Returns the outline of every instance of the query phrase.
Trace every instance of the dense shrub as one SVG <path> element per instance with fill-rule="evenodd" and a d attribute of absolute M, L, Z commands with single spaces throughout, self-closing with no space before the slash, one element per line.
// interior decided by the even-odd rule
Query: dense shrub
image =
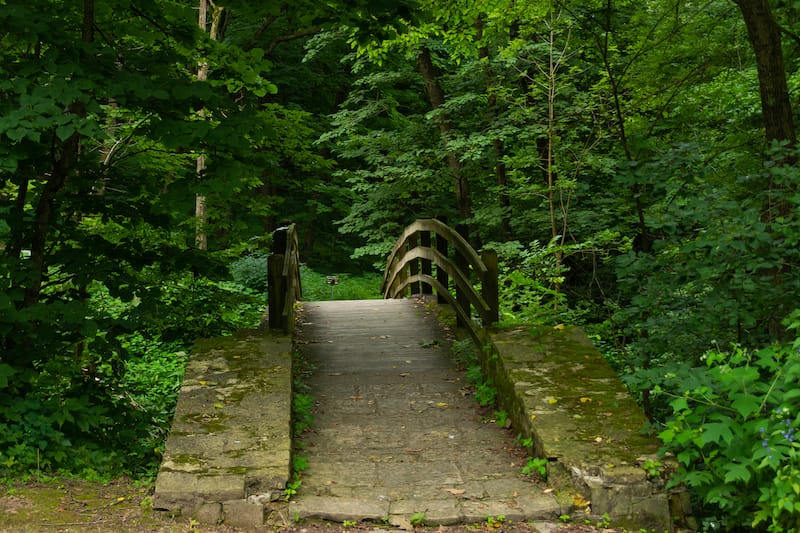
<path fill-rule="evenodd" d="M 262 253 L 255 253 L 238 259 L 231 264 L 229 268 L 232 276 L 235 283 L 259 293 L 266 293 L 268 284 L 268 271 L 267 266 L 268 254 Z"/>
<path fill-rule="evenodd" d="M 94 284 L 88 289 L 89 299 L 70 308 L 74 321 L 82 321 L 95 327 L 83 327 L 75 341 L 68 342 L 43 333 L 35 349 L 31 370 L 0 361 L 0 477 L 35 472 L 57 472 L 101 479 L 123 474 L 146 478 L 155 474 L 174 409 L 189 347 L 196 337 L 221 335 L 242 328 L 258 326 L 264 306 L 263 298 L 234 284 L 187 276 L 181 276 L 140 288 L 141 297 L 126 302 L 111 296 L 102 284 Z"/>
<path fill-rule="evenodd" d="M 706 368 L 696 369 L 682 378 L 687 385 L 682 393 L 674 395 L 671 404 L 674 414 L 660 435 L 666 450 L 676 455 L 680 468 L 673 481 L 690 487 L 701 501 L 700 514 L 704 516 L 706 530 L 797 531 L 800 527 L 800 411 L 800 338 L 792 344 L 773 346 L 750 352 L 739 347 L 728 353 L 716 351 L 706 354 Z"/>

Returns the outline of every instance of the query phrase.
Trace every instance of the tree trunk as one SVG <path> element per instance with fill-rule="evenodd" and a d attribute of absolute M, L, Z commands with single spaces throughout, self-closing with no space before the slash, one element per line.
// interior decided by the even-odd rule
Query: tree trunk
<path fill-rule="evenodd" d="M 200 194 L 196 194 L 195 205 L 196 229 L 196 245 L 198 249 L 207 250 L 208 245 L 206 229 L 207 219 L 207 208 L 206 197 Z M 198 26 L 205 32 L 207 29 L 208 13 L 209 7 L 213 6 L 212 21 L 209 31 L 209 35 L 212 40 L 217 40 L 223 8 L 215 6 L 208 0 L 199 0 L 199 5 Z M 206 163 L 204 154 L 197 155 L 196 166 L 196 173 L 200 179 L 202 175 L 206 168 Z M 209 67 L 208 63 L 204 62 L 198 67 L 197 78 L 200 81 L 206 81 Z M 204 117 L 205 113 L 202 109 L 199 114 Z"/>
<path fill-rule="evenodd" d="M 57 148 L 55 136 L 51 152 L 53 159 L 52 169 L 42 189 L 35 210 L 35 220 L 31 236 L 29 265 L 31 274 L 24 289 L 23 307 L 28 307 L 37 303 L 40 299 L 44 273 L 47 268 L 45 258 L 46 246 L 53 217 L 57 210 L 56 198 L 65 185 L 79 151 L 80 143 L 80 134 L 75 132 Z M 94 33 L 94 0 L 83 0 L 83 18 L 81 30 L 81 41 L 92 42 Z M 80 103 L 74 103 L 68 107 L 68 112 L 80 116 L 85 116 L 85 106 Z M 21 188 L 20 194 L 24 194 Z"/>
<path fill-rule="evenodd" d="M 778 140 L 796 144 L 797 138 L 793 123 L 791 104 L 788 89 L 781 45 L 781 31 L 772 14 L 768 0 L 735 0 L 741 11 L 755 55 L 759 80 L 759 86 L 766 137 L 768 141 Z"/>
<path fill-rule="evenodd" d="M 472 210 L 471 197 L 467 179 L 464 174 L 462 165 L 455 154 L 448 149 L 447 154 L 448 167 L 453 177 L 457 209 L 459 217 L 463 222 L 472 218 Z M 444 104 L 444 95 L 438 80 L 436 70 L 432 62 L 429 49 L 422 46 L 418 58 L 418 68 L 423 79 L 427 95 L 432 109 L 436 110 Z M 438 125 L 443 142 L 447 144 L 452 126 L 446 115 L 440 114 L 438 121 Z"/>

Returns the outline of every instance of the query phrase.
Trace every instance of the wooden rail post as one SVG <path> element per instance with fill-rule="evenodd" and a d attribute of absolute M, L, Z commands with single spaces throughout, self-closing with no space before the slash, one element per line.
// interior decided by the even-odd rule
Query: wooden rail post
<path fill-rule="evenodd" d="M 471 276 L 471 272 L 469 260 L 456 250 L 455 255 L 455 264 L 469 279 Z M 470 301 L 466 292 L 456 285 L 456 299 L 460 307 L 466 311 L 467 315 L 469 315 L 470 305 Z M 456 225 L 456 231 L 469 243 L 469 231 L 468 226 L 464 224 Z M 456 323 L 460 327 L 469 327 L 459 316 Z"/>
<path fill-rule="evenodd" d="M 288 235 L 286 229 L 282 228 L 273 232 L 272 252 L 268 258 L 268 307 L 269 327 L 273 330 L 283 329 L 283 325 L 282 316 L 285 303 L 287 287 L 285 278 L 283 276 L 283 269 L 285 258 L 285 253 Z"/>
<path fill-rule="evenodd" d="M 409 263 L 409 276 L 412 277 L 419 274 L 420 268 L 419 260 L 415 260 Z M 419 245 L 419 233 L 415 233 L 409 237 L 407 251 L 409 251 Z M 421 282 L 414 282 L 410 284 L 410 292 L 412 296 L 421 293 Z"/>
<path fill-rule="evenodd" d="M 420 233 L 420 246 L 427 248 L 431 248 L 431 231 L 424 231 Z M 428 259 L 421 259 L 421 273 L 430 277 L 432 274 L 432 262 Z M 423 283 L 421 289 L 422 294 L 430 295 L 433 294 L 433 287 L 427 283 Z"/>
<path fill-rule="evenodd" d="M 445 257 L 449 257 L 448 244 L 447 238 L 437 232 L 436 235 L 436 250 L 441 253 Z M 437 281 L 446 289 L 449 287 L 449 279 L 448 274 L 445 269 L 437 265 L 436 276 Z M 437 291 L 437 304 L 447 304 L 447 298 L 442 294 Z M 440 220 L 446 224 L 446 219 L 442 217 Z"/>
<path fill-rule="evenodd" d="M 489 308 L 487 315 L 484 319 L 484 326 L 488 326 L 495 322 L 499 321 L 499 288 L 498 284 L 499 274 L 499 269 L 497 253 L 493 250 L 486 250 L 481 253 L 481 257 L 487 269 L 482 278 L 482 295 Z"/>

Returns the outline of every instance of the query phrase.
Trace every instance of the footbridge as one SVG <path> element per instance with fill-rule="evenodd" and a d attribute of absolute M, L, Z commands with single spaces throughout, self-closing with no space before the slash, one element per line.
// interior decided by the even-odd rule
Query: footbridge
<path fill-rule="evenodd" d="M 656 454 L 658 442 L 642 434 L 645 417 L 598 351 L 578 327 L 498 326 L 497 256 L 491 252 L 477 253 L 458 232 L 436 219 L 417 220 L 402 233 L 388 259 L 382 289 L 385 300 L 301 302 L 297 237 L 293 225 L 277 230 L 269 263 L 269 328 L 197 343 L 188 364 L 154 494 L 154 507 L 189 515 L 202 522 L 248 528 L 282 520 L 322 519 L 343 522 L 369 520 L 407 530 L 415 526 L 496 521 L 529 523 L 543 527 L 565 515 L 611 518 L 612 523 L 633 529 L 650 528 L 660 531 L 679 529 L 689 514 L 684 493 L 664 489 L 668 466 Z M 455 342 L 460 337 L 471 338 L 483 375 L 481 386 L 497 393 L 494 408 L 480 408 L 463 368 L 465 342 Z"/>

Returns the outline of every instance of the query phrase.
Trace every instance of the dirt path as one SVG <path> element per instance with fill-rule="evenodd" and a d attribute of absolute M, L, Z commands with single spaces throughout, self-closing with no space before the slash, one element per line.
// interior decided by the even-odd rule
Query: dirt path
<path fill-rule="evenodd" d="M 238 533 L 244 531 L 255 531 L 279 533 L 335 533 L 372 531 L 376 532 L 393 531 L 397 529 L 375 523 L 362 523 L 346 526 L 318 521 L 303 521 L 299 523 L 289 520 L 288 508 L 273 513 L 270 523 L 258 529 L 244 530 L 221 526 L 198 525 L 186 518 L 174 517 L 152 510 L 152 486 L 140 486 L 128 480 L 118 480 L 107 484 L 75 480 L 50 480 L 46 482 L 31 482 L 0 487 L 0 533 L 139 533 L 143 532 L 162 533 Z M 466 526 L 416 528 L 417 532 L 463 533 L 481 531 L 498 531 L 529 533 L 546 533 L 555 531 L 559 533 L 618 532 L 622 530 L 607 529 L 581 524 L 542 524 L 508 523 L 493 527 L 483 523 Z"/>

